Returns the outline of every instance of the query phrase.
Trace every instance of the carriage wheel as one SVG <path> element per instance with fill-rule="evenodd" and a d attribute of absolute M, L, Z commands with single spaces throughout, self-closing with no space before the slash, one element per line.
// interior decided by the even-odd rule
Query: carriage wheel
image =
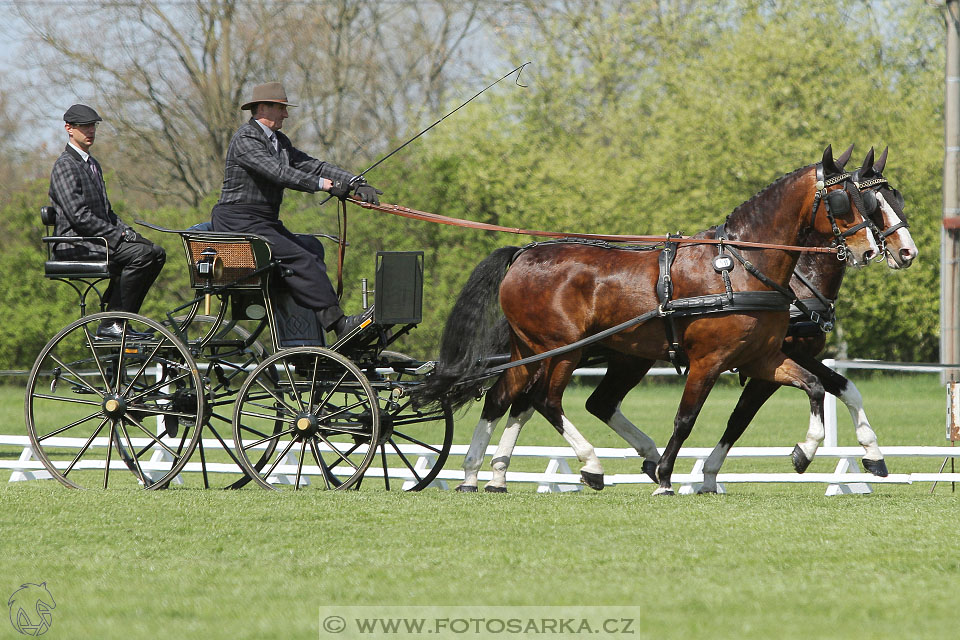
<path fill-rule="evenodd" d="M 448 406 L 430 411 L 416 407 L 407 391 L 408 387 L 400 384 L 381 393 L 381 412 L 382 430 L 387 434 L 379 448 L 379 458 L 382 469 L 387 469 L 391 457 L 399 460 L 403 469 L 407 472 L 404 479 L 390 478 L 386 471 L 382 474 L 385 490 L 396 490 L 419 491 L 429 486 L 436 478 L 442 469 L 448 456 L 453 439 L 454 425 L 453 413 Z M 414 360 L 404 354 L 384 350 L 381 355 L 384 364 L 407 365 Z M 415 383 L 420 381 L 420 376 L 401 373 L 396 378 L 397 383 Z"/>
<path fill-rule="evenodd" d="M 234 437 L 242 468 L 262 487 L 272 489 L 291 488 L 295 490 L 311 485 L 324 489 L 347 489 L 357 485 L 376 454 L 381 435 L 378 398 L 366 377 L 350 360 L 335 352 L 319 347 L 299 347 L 281 351 L 268 357 L 247 378 L 236 400 L 234 415 Z M 258 465 L 254 462 L 265 459 L 268 464 Z"/>
<path fill-rule="evenodd" d="M 245 328 L 227 320 L 217 325 L 218 318 L 213 316 L 196 315 L 178 317 L 173 321 L 194 352 L 207 381 L 207 420 L 204 426 L 204 438 L 198 443 L 197 450 L 185 471 L 199 471 L 199 477 L 191 473 L 187 478 L 194 482 L 198 481 L 203 488 L 239 489 L 250 482 L 250 477 L 245 473 L 233 448 L 232 429 L 233 404 L 242 385 L 250 374 L 266 357 L 266 348 Z M 268 446 L 253 464 L 258 470 L 266 464 L 271 450 Z M 280 431 L 282 424 L 279 420 L 275 422 L 274 432 Z M 197 354 L 199 344 L 204 345 Z"/>
<path fill-rule="evenodd" d="M 25 418 L 32 449 L 51 475 L 68 487 L 109 486 L 142 486 L 149 489 L 166 488 L 186 463 L 198 442 L 205 409 L 202 381 L 195 362 L 182 342 L 157 322 L 137 314 L 115 311 L 85 316 L 64 328 L 41 350 L 28 379 L 25 402 Z M 99 339 L 94 336 L 101 320 L 120 319 L 125 327 L 120 339 Z M 134 338 L 131 332 L 152 332 L 153 338 Z"/>

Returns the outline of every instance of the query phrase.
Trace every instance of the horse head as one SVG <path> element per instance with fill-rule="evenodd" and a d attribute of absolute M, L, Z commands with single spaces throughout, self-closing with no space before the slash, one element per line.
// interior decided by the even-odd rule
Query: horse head
<path fill-rule="evenodd" d="M 875 160 L 872 146 L 859 169 L 854 171 L 852 176 L 860 191 L 866 208 L 866 214 L 876 227 L 874 233 L 890 268 L 898 269 L 909 267 L 918 254 L 918 250 L 909 231 L 906 215 L 904 211 L 905 201 L 900 192 L 891 186 L 888 181 L 882 174 L 887 158 L 888 148 Z"/>
<path fill-rule="evenodd" d="M 814 198 L 811 226 L 817 233 L 828 236 L 832 235 L 838 248 L 838 257 L 856 266 L 868 264 L 879 252 L 878 247 L 870 230 L 871 225 L 864 212 L 868 209 L 850 173 L 844 171 L 843 166 L 849 158 L 852 147 L 835 160 L 833 156 L 832 146 L 828 145 L 817 168 L 817 191 Z"/>

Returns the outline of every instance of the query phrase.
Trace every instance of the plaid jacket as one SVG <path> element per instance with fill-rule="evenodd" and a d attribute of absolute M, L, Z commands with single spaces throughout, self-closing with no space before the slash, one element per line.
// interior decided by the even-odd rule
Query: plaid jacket
<path fill-rule="evenodd" d="M 241 126 L 232 138 L 227 151 L 224 180 L 219 204 L 265 204 L 279 206 L 283 198 L 283 189 L 288 188 L 312 193 L 318 191 L 319 177 L 333 180 L 352 179 L 352 174 L 334 165 L 315 159 L 293 147 L 288 137 L 281 132 L 276 132 L 279 153 L 275 150 L 260 125 L 252 118 Z"/>
<path fill-rule="evenodd" d="M 99 176 L 95 176 L 76 150 L 68 144 L 53 166 L 50 182 L 49 198 L 58 211 L 54 233 L 58 236 L 96 236 L 106 238 L 112 250 L 121 244 L 123 232 L 131 227 L 121 221 L 113 211 L 106 194 L 102 170 L 98 162 L 91 157 L 92 162 L 97 168 Z M 103 255 L 103 245 L 98 243 L 80 242 L 75 244 L 57 243 L 52 249 L 61 256 L 65 254 Z"/>

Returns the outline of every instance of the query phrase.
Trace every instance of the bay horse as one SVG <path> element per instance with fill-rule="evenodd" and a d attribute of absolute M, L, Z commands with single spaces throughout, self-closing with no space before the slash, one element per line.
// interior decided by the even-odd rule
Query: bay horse
<path fill-rule="evenodd" d="M 513 361 L 563 347 L 663 308 L 658 289 L 664 282 L 658 263 L 663 251 L 637 251 L 571 242 L 556 242 L 498 249 L 476 267 L 459 296 L 444 329 L 437 369 L 418 390 L 421 404 L 446 400 L 456 409 L 482 392 L 486 357 L 501 352 L 506 338 Z M 643 469 L 660 483 L 655 495 L 673 494 L 670 478 L 679 448 L 690 432 L 705 400 L 721 372 L 736 368 L 748 376 L 799 387 L 809 395 L 812 421 L 822 422 L 823 387 L 818 379 L 780 351 L 789 319 L 785 309 L 737 311 L 671 319 L 669 313 L 605 337 L 600 344 L 613 352 L 610 362 L 626 361 L 627 389 L 634 387 L 657 359 L 667 359 L 673 341 L 682 344 L 688 375 L 671 437 L 661 457 L 650 438 L 638 439 L 636 427 L 611 423 L 646 459 Z M 868 263 L 879 251 L 861 213 L 864 207 L 860 194 L 827 147 L 820 162 L 785 175 L 734 210 L 721 228 L 730 244 L 719 248 L 740 257 L 728 270 L 731 288 L 738 292 L 768 291 L 786 287 L 797 262 L 798 251 L 781 248 L 743 248 L 755 257 L 748 261 L 730 246 L 740 241 L 795 246 L 821 246 L 838 242 L 844 258 L 856 264 Z M 497 420 L 511 408 L 501 447 L 512 448 L 523 424 L 536 409 L 564 436 L 583 465 L 580 477 L 595 490 L 603 487 L 603 470 L 593 448 L 564 415 L 561 396 L 583 352 L 578 349 L 507 369 L 490 388 L 464 462 L 465 478 L 458 491 L 476 491 L 477 474 Z M 669 279 L 674 298 L 683 299 L 728 291 L 716 263 L 718 244 L 678 244 Z M 719 226 L 695 236 L 718 235 Z M 498 322 L 497 301 L 508 326 Z M 668 326 L 674 329 L 676 341 L 668 338 Z M 494 469 L 507 462 L 494 457 Z"/>
<path fill-rule="evenodd" d="M 865 413 L 861 394 L 852 382 L 817 359 L 827 343 L 823 325 L 797 318 L 797 323 L 792 322 L 781 349 L 788 356 L 819 378 L 825 389 L 845 403 L 853 421 L 857 440 L 865 451 L 862 463 L 865 470 L 881 477 L 887 476 L 887 469 L 874 432 Z M 886 165 L 888 147 L 875 161 L 872 147 L 860 167 L 851 175 L 862 191 L 868 216 L 877 228 L 875 232 L 890 269 L 908 268 L 919 254 L 909 230 L 902 195 L 881 175 Z M 748 381 L 718 443 L 704 464 L 701 493 L 715 493 L 717 488 L 716 478 L 727 454 L 763 405 L 781 386 L 775 383 L 754 378 Z M 790 286 L 798 298 L 814 303 L 824 298 L 828 304 L 819 308 L 832 326 L 832 306 L 838 295 L 845 273 L 845 265 L 825 254 L 804 253 L 799 259 Z M 801 474 L 808 468 L 825 435 L 818 423 L 794 449 L 791 457 L 795 470 Z"/>

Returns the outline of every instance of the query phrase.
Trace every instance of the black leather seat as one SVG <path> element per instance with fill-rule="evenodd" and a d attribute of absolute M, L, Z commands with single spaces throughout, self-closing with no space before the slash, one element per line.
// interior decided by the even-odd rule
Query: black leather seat
<path fill-rule="evenodd" d="M 109 249 L 106 239 L 101 237 L 49 236 L 45 236 L 41 239 L 47 246 L 47 259 L 44 266 L 44 273 L 46 277 L 54 279 L 104 279 L 110 277 L 109 264 Z M 103 243 L 105 250 L 103 259 L 97 256 L 71 258 L 58 257 L 51 246 L 56 243 L 65 243 L 70 244 L 82 241 Z M 54 206 L 45 206 L 40 209 L 42 223 L 48 227 L 54 227 L 58 213 Z"/>

